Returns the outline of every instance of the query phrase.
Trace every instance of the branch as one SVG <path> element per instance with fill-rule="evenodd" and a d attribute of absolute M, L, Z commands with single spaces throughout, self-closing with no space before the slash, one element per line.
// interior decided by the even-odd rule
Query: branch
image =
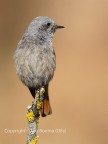
<path fill-rule="evenodd" d="M 36 93 L 35 98 L 33 103 L 32 101 L 32 105 L 27 107 L 27 112 L 26 116 L 28 121 L 28 131 L 27 144 L 36 144 L 38 139 L 37 133 L 40 116 L 40 112 L 42 107 L 42 102 L 44 98 L 44 94 L 45 90 L 43 86 L 41 89 L 40 87 L 40 89 L 36 91 Z"/>

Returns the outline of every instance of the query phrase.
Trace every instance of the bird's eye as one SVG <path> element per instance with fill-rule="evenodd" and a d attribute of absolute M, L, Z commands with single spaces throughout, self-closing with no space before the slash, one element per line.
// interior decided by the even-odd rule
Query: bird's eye
<path fill-rule="evenodd" d="M 51 24 L 52 23 L 47 23 L 48 28 Z"/>

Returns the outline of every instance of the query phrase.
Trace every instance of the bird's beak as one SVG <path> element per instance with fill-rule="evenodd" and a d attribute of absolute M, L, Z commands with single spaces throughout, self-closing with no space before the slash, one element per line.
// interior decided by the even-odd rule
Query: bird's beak
<path fill-rule="evenodd" d="M 66 28 L 64 26 L 56 25 L 55 23 L 54 27 L 55 29 Z"/>

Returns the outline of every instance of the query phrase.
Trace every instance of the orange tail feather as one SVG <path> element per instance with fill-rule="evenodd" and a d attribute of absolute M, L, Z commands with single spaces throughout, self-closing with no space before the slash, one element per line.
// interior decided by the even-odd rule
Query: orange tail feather
<path fill-rule="evenodd" d="M 44 117 L 48 115 L 52 114 L 52 109 L 51 108 L 49 99 L 47 99 L 45 98 L 42 103 L 41 116 Z"/>

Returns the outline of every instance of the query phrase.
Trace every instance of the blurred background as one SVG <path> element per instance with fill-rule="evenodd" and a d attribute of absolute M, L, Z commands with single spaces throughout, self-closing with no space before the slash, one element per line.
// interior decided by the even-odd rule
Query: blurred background
<path fill-rule="evenodd" d="M 55 49 L 57 57 L 57 67 L 54 78 L 50 84 L 50 96 L 53 113 L 52 115 L 45 118 L 41 118 L 39 126 L 40 130 L 39 135 L 39 144 L 57 144 L 61 143 L 63 144 L 67 143 L 78 144 L 108 144 L 108 1 L 106 0 L 22 0 L 0 0 L 0 144 L 12 143 L 19 144 L 25 144 L 27 139 L 27 133 L 23 130 L 27 130 L 27 121 L 25 116 L 26 112 L 26 108 L 33 100 L 28 90 L 19 80 L 15 71 L 13 57 L 17 44 L 31 20 L 38 16 L 48 16 L 54 19 L 57 23 L 65 26 L 66 28 L 58 31 L 55 35 L 54 40 Z M 22 130 L 22 134 L 17 132 L 13 133 L 12 130 Z M 45 134 L 44 130 L 54 130 L 54 132 L 46 132 Z"/>

